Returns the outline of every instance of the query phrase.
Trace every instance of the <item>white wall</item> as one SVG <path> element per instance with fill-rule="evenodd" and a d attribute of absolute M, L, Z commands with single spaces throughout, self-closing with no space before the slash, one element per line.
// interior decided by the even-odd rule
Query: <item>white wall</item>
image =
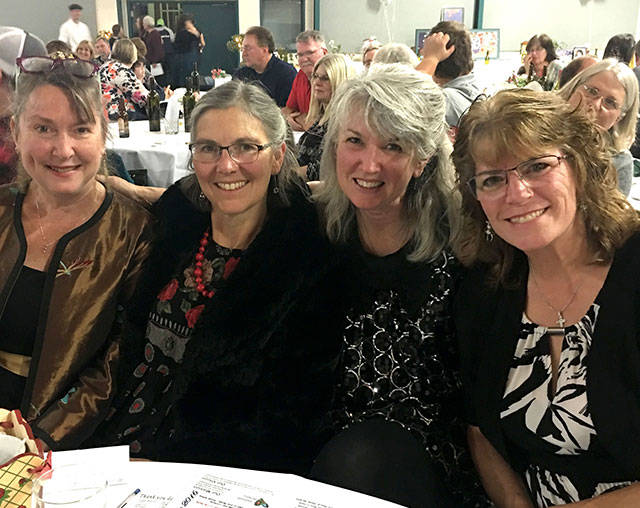
<path fill-rule="evenodd" d="M 332 39 L 337 44 L 341 44 L 343 51 L 359 51 L 364 38 L 374 35 L 382 42 L 401 42 L 414 47 L 416 28 L 430 28 L 440 21 L 441 7 L 465 7 L 465 25 L 472 26 L 474 0 L 435 1 L 417 0 L 393 0 L 385 2 L 381 0 L 315 0 L 320 2 L 320 29 L 328 40 Z M 385 12 L 385 3 L 390 3 Z"/>
<path fill-rule="evenodd" d="M 629 32 L 639 37 L 640 22 L 639 17 L 640 0 L 484 0 L 483 27 L 501 29 L 501 51 L 514 51 L 519 49 L 520 43 L 537 33 L 545 33 L 568 47 L 587 44 L 592 47 L 603 48 L 610 37 L 617 33 Z M 392 39 L 413 46 L 415 28 L 429 28 L 439 21 L 441 7 L 465 7 L 465 25 L 472 27 L 474 0 L 431 1 L 423 0 L 334 0 L 315 0 L 320 2 L 320 28 L 328 39 L 332 39 L 348 51 L 358 50 L 363 39 L 370 35 L 376 35 L 383 43 L 388 40 L 386 20 L 389 19 Z M 384 12 L 384 3 L 390 3 L 386 19 Z"/>
<path fill-rule="evenodd" d="M 0 0 L 0 24 L 19 27 L 33 33 L 42 39 L 45 43 L 58 37 L 60 25 L 69 18 L 68 4 L 73 3 L 69 0 L 12 0 Z M 87 24 L 92 33 L 96 35 L 96 11 L 95 6 L 96 0 L 83 0 L 79 2 L 83 7 L 81 20 Z"/>
<path fill-rule="evenodd" d="M 627 33 L 637 34 L 639 0 L 551 0 L 517 1 L 485 0 L 483 24 L 485 28 L 501 28 L 501 50 L 506 51 L 514 51 L 519 49 L 521 42 L 527 40 L 536 33 L 545 33 L 565 47 L 589 45 L 593 48 L 600 48 L 599 55 L 611 36 L 618 33 Z"/>
<path fill-rule="evenodd" d="M 240 33 L 244 33 L 249 27 L 260 25 L 260 0 L 238 0 L 238 5 L 239 27 Z"/>
<path fill-rule="evenodd" d="M 119 23 L 118 19 L 117 6 L 116 0 L 95 0 L 96 4 L 96 22 L 98 30 L 111 30 L 112 25 Z"/>

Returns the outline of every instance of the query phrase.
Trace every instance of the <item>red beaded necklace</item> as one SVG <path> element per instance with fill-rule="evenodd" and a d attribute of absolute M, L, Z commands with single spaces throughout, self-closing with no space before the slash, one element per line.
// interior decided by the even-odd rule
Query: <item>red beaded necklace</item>
<path fill-rule="evenodd" d="M 202 275 L 203 275 L 202 268 L 205 249 L 209 242 L 209 230 L 206 230 L 200 241 L 200 246 L 195 256 L 195 266 L 194 273 L 196 285 L 196 290 L 201 294 L 207 298 L 212 298 L 215 293 L 215 290 L 207 290 L 203 282 Z"/>

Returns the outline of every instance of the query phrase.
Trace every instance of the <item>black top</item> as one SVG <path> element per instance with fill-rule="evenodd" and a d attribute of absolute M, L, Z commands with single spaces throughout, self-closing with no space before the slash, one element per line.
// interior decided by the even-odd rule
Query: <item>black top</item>
<path fill-rule="evenodd" d="M 188 53 L 198 51 L 200 43 L 200 39 L 197 36 L 185 29 L 183 29 L 177 32 L 174 40 L 173 47 L 175 53 Z"/>
<path fill-rule="evenodd" d="M 281 60 L 274 55 L 272 55 L 264 71 L 260 74 L 250 67 L 245 66 L 241 67 L 234 72 L 233 78 L 248 82 L 253 82 L 257 81 L 261 83 L 267 92 L 276 102 L 279 107 L 285 107 L 297 72 L 292 65 Z"/>
<path fill-rule="evenodd" d="M 301 137 L 298 146 L 298 162 L 300 166 L 307 166 L 307 180 L 312 181 L 319 180 L 320 159 L 321 159 L 323 147 L 322 143 L 327 129 L 327 123 L 320 125 L 316 121 Z"/>
<path fill-rule="evenodd" d="M 585 475 L 592 475 L 594 471 L 604 478 L 614 471 L 611 479 L 640 479 L 640 440 L 625 438 L 640 434 L 640 346 L 638 338 L 640 327 L 640 286 L 640 234 L 635 234 L 617 252 L 604 284 L 598 296 L 600 307 L 588 357 L 585 362 L 588 374 L 586 388 L 590 412 L 602 451 L 598 467 L 585 458 L 545 456 L 549 469 L 560 472 L 568 470 Z M 486 281 L 487 267 L 478 266 L 468 273 L 456 297 L 456 326 L 459 336 L 469 423 L 480 427 L 484 435 L 516 471 L 524 471 L 529 464 L 528 456 L 506 436 L 500 420 L 500 414 L 508 376 L 517 341 L 526 299 L 527 263 L 523 253 L 517 252 L 513 271 L 520 283 L 508 288 L 502 286 L 492 287 Z M 602 468 L 602 459 L 614 464 L 616 468 Z"/>
<path fill-rule="evenodd" d="M 123 392 L 114 402 L 115 412 L 104 425 L 100 442 L 109 444 L 144 439 L 154 440 L 152 459 L 213 464 L 301 473 L 307 473 L 313 459 L 329 436 L 327 418 L 331 398 L 334 370 L 339 352 L 338 323 L 326 319 L 327 313 L 336 314 L 334 288 L 324 282 L 334 263 L 329 246 L 320 234 L 314 206 L 298 188 L 288 193 L 291 205 L 270 203 L 268 217 L 261 231 L 245 251 L 225 284 L 202 309 L 180 356 L 181 360 L 168 374 L 172 381 L 168 391 L 161 393 L 174 405 L 155 436 L 149 435 L 145 421 L 140 428 L 128 426 L 131 393 Z M 191 261 L 203 233 L 210 223 L 210 214 L 188 201 L 178 183 L 167 190 L 154 209 L 160 221 L 159 238 L 126 323 L 127 336 L 123 385 L 136 389 L 135 370 L 150 349 L 145 338 L 149 311 L 177 272 Z M 154 377 L 164 376 L 164 369 L 156 370 Z"/>
<path fill-rule="evenodd" d="M 0 318 L 0 350 L 29 357 L 32 355 L 39 319 L 39 314 L 46 273 L 24 266 L 7 301 L 5 310 Z M 19 408 L 26 383 L 26 377 L 20 376 L 0 367 L 0 407 L 11 409 Z"/>
<path fill-rule="evenodd" d="M 407 259 L 408 246 L 391 255 L 380 257 L 366 253 L 357 238 L 348 245 L 343 287 L 346 317 L 343 339 L 344 353 L 340 373 L 334 422 L 338 430 L 370 418 L 381 418 L 398 423 L 418 438 L 435 466 L 439 468 L 447 489 L 461 506 L 481 506 L 486 502 L 466 449 L 458 360 L 452 320 L 452 298 L 459 268 L 452 256 L 444 251 L 431 262 L 412 262 Z"/>

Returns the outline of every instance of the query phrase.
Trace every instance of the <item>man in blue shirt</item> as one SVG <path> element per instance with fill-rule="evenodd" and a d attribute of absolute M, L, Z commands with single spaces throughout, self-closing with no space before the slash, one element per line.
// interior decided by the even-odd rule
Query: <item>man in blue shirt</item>
<path fill-rule="evenodd" d="M 297 73 L 292 65 L 281 60 L 273 54 L 275 48 L 275 44 L 272 33 L 266 28 L 259 26 L 255 26 L 248 29 L 245 34 L 242 45 L 242 59 L 245 65 L 237 69 L 233 75 L 234 79 L 251 82 L 259 80 L 269 94 L 281 108 L 285 106 L 294 80 Z"/>

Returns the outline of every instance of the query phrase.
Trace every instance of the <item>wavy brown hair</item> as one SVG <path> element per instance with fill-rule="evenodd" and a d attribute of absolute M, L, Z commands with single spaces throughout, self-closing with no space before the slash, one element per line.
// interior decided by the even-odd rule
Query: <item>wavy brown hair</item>
<path fill-rule="evenodd" d="M 472 194 L 466 182 L 475 175 L 476 161 L 496 166 L 507 157 L 522 161 L 545 154 L 550 148 L 558 148 L 566 155 L 575 180 L 578 207 L 586 227 L 587 240 L 594 262 L 610 262 L 616 251 L 634 231 L 640 230 L 640 219 L 617 188 L 616 172 L 612 165 L 606 140 L 592 121 L 555 94 L 520 89 L 501 91 L 488 100 L 474 103 L 462 119 L 452 155 L 462 193 L 463 226 L 453 244 L 460 260 L 468 266 L 477 261 L 491 264 L 493 283 L 509 283 L 513 258 L 519 250 L 497 237 L 487 242 L 484 232 L 487 219 L 478 200 Z"/>

